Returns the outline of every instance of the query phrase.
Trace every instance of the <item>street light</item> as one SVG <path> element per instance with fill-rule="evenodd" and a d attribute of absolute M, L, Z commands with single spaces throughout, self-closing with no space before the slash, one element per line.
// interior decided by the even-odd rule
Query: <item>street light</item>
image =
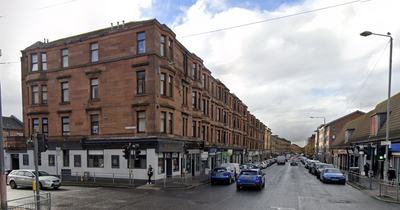
<path fill-rule="evenodd" d="M 315 117 L 311 116 L 310 118 L 323 118 L 324 120 L 324 125 L 323 123 L 324 128 L 324 132 L 323 147 L 323 162 L 327 161 L 326 160 L 326 126 L 325 128 L 326 122 L 326 118 L 324 117 Z"/>
<path fill-rule="evenodd" d="M 359 35 L 367 37 L 366 36 L 374 35 L 388 37 L 390 38 L 390 47 L 389 66 L 388 86 L 388 90 L 387 109 L 387 113 L 386 132 L 386 145 L 385 149 L 386 159 L 385 157 L 386 165 L 386 170 L 390 169 L 389 168 L 389 157 L 388 153 L 389 141 L 389 124 L 390 110 L 390 106 L 391 86 L 391 82 L 392 62 L 392 53 L 393 43 L 393 39 L 390 35 L 392 34 L 389 32 L 388 31 L 387 35 L 373 33 L 369 31 L 364 31 Z M 384 180 L 387 181 L 388 179 L 387 173 L 384 173 Z"/>

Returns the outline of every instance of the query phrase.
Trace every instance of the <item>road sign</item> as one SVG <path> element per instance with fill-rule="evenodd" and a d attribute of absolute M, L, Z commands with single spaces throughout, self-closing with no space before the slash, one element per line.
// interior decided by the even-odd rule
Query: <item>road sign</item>
<path fill-rule="evenodd" d="M 59 156 L 61 152 L 61 148 L 60 147 L 56 147 L 56 155 Z"/>

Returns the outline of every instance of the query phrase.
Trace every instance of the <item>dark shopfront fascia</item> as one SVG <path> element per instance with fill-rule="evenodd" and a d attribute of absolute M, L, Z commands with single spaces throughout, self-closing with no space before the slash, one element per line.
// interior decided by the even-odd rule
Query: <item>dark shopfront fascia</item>
<path fill-rule="evenodd" d="M 155 174 L 161 175 L 164 174 L 170 176 L 174 174 L 179 174 L 181 168 L 179 165 L 179 158 L 180 154 L 183 154 L 183 150 L 182 150 L 185 141 L 169 138 L 149 137 L 135 138 L 120 138 L 98 139 L 83 139 L 80 141 L 81 149 L 88 150 L 88 151 L 93 150 L 121 149 L 121 153 L 117 153 L 117 155 L 122 155 L 123 147 L 129 143 L 132 145 L 139 144 L 141 152 L 141 156 L 139 160 L 133 161 L 134 158 L 132 154 L 131 160 L 133 160 L 131 164 L 131 168 L 138 168 L 147 169 L 148 161 L 151 157 L 145 157 L 148 149 L 155 149 L 155 155 L 158 157 L 153 157 L 157 160 L 157 165 L 151 164 L 153 166 Z M 144 156 L 142 161 L 142 156 Z M 126 167 L 128 168 L 128 164 Z"/>

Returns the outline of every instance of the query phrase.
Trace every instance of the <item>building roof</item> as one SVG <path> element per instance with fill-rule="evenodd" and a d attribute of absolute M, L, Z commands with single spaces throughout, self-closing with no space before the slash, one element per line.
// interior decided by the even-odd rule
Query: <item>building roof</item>
<path fill-rule="evenodd" d="M 375 109 L 354 120 L 347 123 L 337 137 L 335 142 L 332 144 L 331 148 L 345 148 L 350 146 L 350 144 L 363 143 L 370 142 L 374 142 L 386 140 L 386 126 L 387 120 L 382 124 L 379 130 L 376 135 L 370 135 L 371 123 L 371 117 L 377 114 L 386 114 L 387 106 L 387 100 L 386 100 L 376 105 Z M 398 93 L 391 97 L 390 101 L 391 107 L 390 107 L 389 132 L 389 140 L 400 140 L 400 93 Z M 346 130 L 351 130 L 349 129 L 354 129 L 353 133 L 346 142 L 345 139 Z"/>
<path fill-rule="evenodd" d="M 23 124 L 19 119 L 12 115 L 9 117 L 4 117 L 3 115 L 2 120 L 3 130 L 18 130 L 22 131 L 23 129 Z"/>
<path fill-rule="evenodd" d="M 31 49 L 49 47 L 53 47 L 61 44 L 77 42 L 84 40 L 82 39 L 92 38 L 98 36 L 104 36 L 110 33 L 116 32 L 122 30 L 128 29 L 130 28 L 139 26 L 150 23 L 158 23 L 161 27 L 166 29 L 170 31 L 171 33 L 175 35 L 175 33 L 164 24 L 160 24 L 156 19 L 150 19 L 148 20 L 136 21 L 120 24 L 116 26 L 109 27 L 93 31 L 77 35 L 45 43 L 40 41 L 39 41 L 26 48 L 25 51 Z"/>

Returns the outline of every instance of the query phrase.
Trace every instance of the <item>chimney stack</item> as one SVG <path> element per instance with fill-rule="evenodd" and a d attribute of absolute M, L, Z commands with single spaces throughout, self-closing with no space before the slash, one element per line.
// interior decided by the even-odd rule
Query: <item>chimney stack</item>
<path fill-rule="evenodd" d="M 113 30 L 113 23 L 111 23 L 111 30 Z"/>
<path fill-rule="evenodd" d="M 117 22 L 117 29 L 119 29 L 119 22 Z"/>

